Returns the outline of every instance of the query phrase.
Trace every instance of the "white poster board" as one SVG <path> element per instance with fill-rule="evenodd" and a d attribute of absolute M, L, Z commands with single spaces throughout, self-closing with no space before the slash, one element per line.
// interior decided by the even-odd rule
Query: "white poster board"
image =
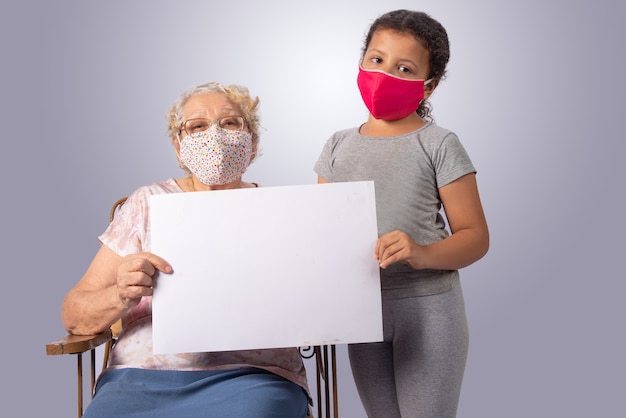
<path fill-rule="evenodd" d="M 373 182 L 338 183 L 154 195 L 150 200 L 151 214 L 152 252 L 166 259 L 173 267 L 173 274 L 159 274 L 153 294 L 153 347 L 156 354 L 288 347 L 382 341 L 382 315 L 379 268 L 374 256 L 374 248 L 377 237 L 376 213 Z"/>

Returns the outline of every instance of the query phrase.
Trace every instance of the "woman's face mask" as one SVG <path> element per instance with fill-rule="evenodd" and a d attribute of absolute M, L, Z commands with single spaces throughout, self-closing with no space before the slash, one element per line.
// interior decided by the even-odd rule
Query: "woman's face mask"
<path fill-rule="evenodd" d="M 253 151 L 252 146 L 252 133 L 245 131 L 222 129 L 217 124 L 213 124 L 205 131 L 188 135 L 179 141 L 179 157 L 181 162 L 203 183 L 207 185 L 218 185 L 230 183 L 240 178 L 246 170 L 250 163 Z"/>
<path fill-rule="evenodd" d="M 357 82 L 362 98 L 367 108 L 374 118 L 386 120 L 397 120 L 405 118 L 417 110 L 421 102 L 424 98 L 424 86 L 431 81 L 405 79 L 396 77 L 387 73 L 376 70 L 367 70 L 359 66 L 359 71 Z"/>

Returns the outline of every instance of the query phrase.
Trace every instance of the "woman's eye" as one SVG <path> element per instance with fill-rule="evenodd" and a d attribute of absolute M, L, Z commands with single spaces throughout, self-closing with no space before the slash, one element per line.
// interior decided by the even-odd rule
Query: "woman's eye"
<path fill-rule="evenodd" d="M 189 126 L 189 130 L 193 133 L 201 132 L 208 129 L 208 124 L 207 124 L 203 122 L 195 122 Z"/>
<path fill-rule="evenodd" d="M 245 125 L 243 117 L 237 116 L 230 117 L 224 117 L 219 120 L 219 126 L 224 129 L 233 130 L 243 130 Z"/>

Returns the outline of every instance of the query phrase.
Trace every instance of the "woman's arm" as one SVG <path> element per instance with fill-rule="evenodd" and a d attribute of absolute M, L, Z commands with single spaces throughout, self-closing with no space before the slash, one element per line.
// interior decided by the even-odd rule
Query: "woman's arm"
<path fill-rule="evenodd" d="M 161 258 L 151 253 L 142 253 L 132 254 L 123 258 L 118 255 L 107 247 L 103 245 L 95 256 L 82 279 L 67 293 L 62 306 L 62 322 L 69 333 L 80 335 L 89 335 L 98 333 L 107 329 L 131 308 L 139 303 L 142 296 L 148 296 L 152 295 L 153 278 L 158 270 L 167 273 L 171 272 L 171 266 Z"/>
<path fill-rule="evenodd" d="M 439 192 L 452 234 L 445 239 L 428 245 L 420 245 L 416 243 L 405 233 L 401 231 L 393 231 L 381 236 L 377 242 L 375 255 L 383 269 L 396 262 L 403 262 L 416 269 L 432 269 L 455 270 L 468 266 L 483 257 L 487 252 L 489 245 L 489 233 L 478 191 L 475 174 L 471 173 L 464 176 L 447 185 L 440 188 Z"/>

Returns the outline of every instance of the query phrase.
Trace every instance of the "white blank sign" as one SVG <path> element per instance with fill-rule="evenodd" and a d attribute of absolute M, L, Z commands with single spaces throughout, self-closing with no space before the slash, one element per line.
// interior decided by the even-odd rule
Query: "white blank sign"
<path fill-rule="evenodd" d="M 377 235 L 376 213 L 373 182 L 338 183 L 154 195 L 151 199 L 152 252 L 166 259 L 173 267 L 173 274 L 161 274 L 157 279 L 153 297 L 153 346 L 155 354 L 253 349 L 382 341 L 382 315 L 379 268 L 373 254 Z"/>

